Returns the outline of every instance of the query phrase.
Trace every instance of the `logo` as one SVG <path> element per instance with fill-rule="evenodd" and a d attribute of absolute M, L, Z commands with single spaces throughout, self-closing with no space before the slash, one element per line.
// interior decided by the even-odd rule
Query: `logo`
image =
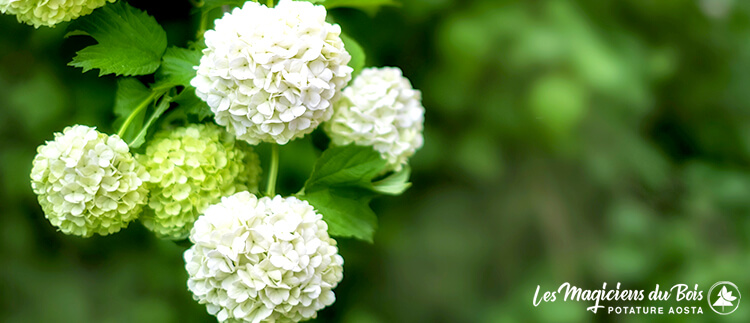
<path fill-rule="evenodd" d="M 733 313 L 739 306 L 741 296 L 739 290 L 736 285 L 731 282 L 726 281 L 716 282 L 710 289 L 707 297 L 709 305 L 713 311 L 721 315 L 727 315 Z"/>
<path fill-rule="evenodd" d="M 567 282 L 563 283 L 556 289 L 542 289 L 542 285 L 538 285 L 531 301 L 534 307 L 544 306 L 543 304 L 559 301 L 564 302 L 582 302 L 589 306 L 584 309 L 594 314 L 603 312 L 608 315 L 702 315 L 709 312 L 706 306 L 719 315 L 729 315 L 736 311 L 739 306 L 741 299 L 740 291 L 734 283 L 727 281 L 721 281 L 716 283 L 707 290 L 702 288 L 697 284 L 678 283 L 673 285 L 661 286 L 657 284 L 651 289 L 630 289 L 620 283 L 613 284 L 602 283 L 601 288 L 591 289 L 582 288 Z"/>

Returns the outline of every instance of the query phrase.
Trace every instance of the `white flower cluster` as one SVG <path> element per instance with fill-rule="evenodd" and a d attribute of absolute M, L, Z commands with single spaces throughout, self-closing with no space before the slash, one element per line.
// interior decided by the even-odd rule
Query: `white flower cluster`
<path fill-rule="evenodd" d="M 208 207 L 195 223 L 189 239 L 195 244 L 184 253 L 186 268 L 189 274 L 188 287 L 201 304 L 207 304 L 208 312 L 216 316 L 220 321 L 271 322 L 295 322 L 316 317 L 316 312 L 336 301 L 332 290 L 343 279 L 343 258 L 339 255 L 335 240 L 329 237 L 326 224 L 309 204 L 294 197 L 283 198 L 279 196 L 258 198 L 246 191 L 225 198 L 219 203 Z"/>
<path fill-rule="evenodd" d="M 399 171 L 407 161 L 423 144 L 423 136 L 424 108 L 421 103 L 421 92 L 412 88 L 409 80 L 402 76 L 401 69 L 394 67 L 385 68 L 367 68 L 344 90 L 342 99 L 336 103 L 332 119 L 326 124 L 325 129 L 335 145 L 347 145 L 353 142 L 357 145 L 374 147 L 389 164 L 390 168 Z"/>
<path fill-rule="evenodd" d="M 59 23 L 72 20 L 82 16 L 90 14 L 93 10 L 103 6 L 108 2 L 114 2 L 117 0 L 16 0 L 0 0 L 0 12 L 17 16 L 18 21 L 31 25 L 37 28 L 41 26 L 53 26 Z"/>
<path fill-rule="evenodd" d="M 332 105 L 350 79 L 352 70 L 347 64 L 351 57 L 344 47 L 340 26 L 326 23 L 326 9 L 307 2 L 281 0 L 273 9 L 250 1 L 215 21 L 215 29 L 205 32 L 206 47 L 197 70 L 197 76 L 190 82 L 196 89 L 197 96 L 208 103 L 218 124 L 226 126 L 229 132 L 251 144 L 257 144 L 262 141 L 282 144 L 311 132 L 321 123 L 330 119 L 332 112 Z"/>
<path fill-rule="evenodd" d="M 127 144 L 117 136 L 109 136 L 86 126 L 77 125 L 63 129 L 63 133 L 56 133 L 54 140 L 38 147 L 31 174 L 32 189 L 38 196 L 39 203 L 50 222 L 64 233 L 87 237 L 96 233 L 102 235 L 114 233 L 127 226 L 129 222 L 135 219 L 146 202 L 148 193 L 143 184 L 148 178 L 148 174 L 129 152 Z"/>

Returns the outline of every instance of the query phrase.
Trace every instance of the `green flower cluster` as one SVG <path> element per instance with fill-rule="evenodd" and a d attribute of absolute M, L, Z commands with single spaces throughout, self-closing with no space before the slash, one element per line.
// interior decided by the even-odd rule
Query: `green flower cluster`
<path fill-rule="evenodd" d="M 41 26 L 53 26 L 59 23 L 72 20 L 82 16 L 90 14 L 93 10 L 103 6 L 108 2 L 115 2 L 115 0 L 10 0 L 0 0 L 0 12 L 17 16 L 18 21 L 34 26 L 37 28 Z"/>
<path fill-rule="evenodd" d="M 235 141 L 233 137 L 224 130 L 213 124 L 192 124 L 188 126 L 157 133 L 147 147 L 145 155 L 137 155 L 137 160 L 145 166 L 151 177 L 147 185 L 151 195 L 147 209 L 141 217 L 142 224 L 162 238 L 181 239 L 187 237 L 196 219 L 208 205 L 219 202 L 222 197 L 246 190 L 257 192 L 261 169 L 257 154 L 246 144 Z"/>
<path fill-rule="evenodd" d="M 64 129 L 62 133 L 55 133 L 55 139 L 38 147 L 31 174 L 31 185 L 46 216 L 52 224 L 60 229 L 63 233 L 87 237 L 95 234 L 106 235 L 117 232 L 137 217 L 146 201 L 148 193 L 143 184 L 149 178 L 143 167 L 139 165 L 130 153 L 127 144 L 117 136 L 109 136 L 87 126 L 75 125 Z"/>

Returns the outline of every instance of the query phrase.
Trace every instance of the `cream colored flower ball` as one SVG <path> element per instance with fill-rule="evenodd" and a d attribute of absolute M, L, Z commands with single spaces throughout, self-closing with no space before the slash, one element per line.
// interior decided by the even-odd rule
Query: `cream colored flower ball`
<path fill-rule="evenodd" d="M 351 57 L 344 47 L 339 26 L 325 22 L 326 12 L 325 7 L 305 2 L 281 0 L 273 9 L 250 1 L 215 21 L 215 29 L 205 32 L 206 48 L 197 70 L 197 76 L 190 82 L 196 89 L 197 96 L 206 101 L 215 115 L 215 121 L 237 137 L 251 144 L 266 142 L 282 144 L 310 133 L 321 123 L 330 119 L 333 112 L 332 104 L 338 99 L 340 92 L 351 78 L 352 67 L 346 66 Z"/>
<path fill-rule="evenodd" d="M 196 300 L 207 306 L 207 310 L 220 321 L 243 322 L 297 322 L 316 317 L 317 311 L 335 302 L 335 296 L 333 290 L 343 278 L 343 258 L 339 255 L 335 240 L 329 237 L 326 224 L 320 215 L 306 202 L 293 197 L 284 198 L 280 196 L 259 198 L 247 192 L 241 192 L 225 198 L 219 203 L 208 207 L 205 212 L 196 222 L 189 236 L 194 245 L 184 253 L 188 275 L 188 287 Z"/>
<path fill-rule="evenodd" d="M 149 195 L 143 184 L 149 177 L 144 168 L 132 156 L 126 143 L 116 135 L 110 136 L 99 132 L 94 128 L 81 125 L 75 125 L 64 129 L 62 133 L 55 133 L 55 139 L 38 147 L 30 176 L 32 188 L 48 220 L 63 233 L 87 237 L 94 234 L 105 235 L 117 232 L 138 216 Z"/>
<path fill-rule="evenodd" d="M 350 86 L 344 89 L 342 98 L 335 106 L 333 118 L 326 124 L 325 129 L 334 144 L 341 145 L 355 144 L 362 146 L 370 146 L 380 153 L 382 158 L 387 160 L 391 169 L 398 171 L 407 163 L 409 158 L 423 145 L 423 127 L 425 110 L 421 102 L 421 91 L 413 89 L 408 79 L 403 77 L 401 69 L 394 67 L 366 68 L 355 79 Z"/>
<path fill-rule="evenodd" d="M 41 26 L 47 26 L 51 27 L 59 23 L 69 21 L 85 15 L 90 14 L 93 10 L 103 6 L 107 3 L 115 2 L 117 0 L 0 0 L 0 11 L 4 14 L 16 15 L 19 22 L 22 22 L 33 26 L 37 28 Z"/>

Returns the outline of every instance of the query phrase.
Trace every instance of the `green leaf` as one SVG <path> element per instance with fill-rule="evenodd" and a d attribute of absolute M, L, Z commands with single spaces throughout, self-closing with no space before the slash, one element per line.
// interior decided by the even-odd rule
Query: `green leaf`
<path fill-rule="evenodd" d="M 365 241 L 372 242 L 377 225 L 377 218 L 375 214 L 368 205 L 372 197 L 365 190 L 334 188 L 330 188 L 307 193 L 299 197 L 310 203 L 321 214 L 328 225 L 329 234 L 333 236 L 344 237 L 354 237 Z"/>
<path fill-rule="evenodd" d="M 338 8 L 341 7 L 345 7 L 358 9 L 364 11 L 370 15 L 374 15 L 378 11 L 381 6 L 398 6 L 401 4 L 399 2 L 392 0 L 327 0 L 322 4 L 328 9 Z"/>
<path fill-rule="evenodd" d="M 162 58 L 161 66 L 156 75 L 156 82 L 154 87 L 172 87 L 178 85 L 188 87 L 190 86 L 190 81 L 197 75 L 194 66 L 199 65 L 202 55 L 201 51 L 175 47 L 169 47 Z"/>
<path fill-rule="evenodd" d="M 115 99 L 114 112 L 117 117 L 123 118 L 127 118 L 138 105 L 143 101 L 148 98 L 151 92 L 145 85 L 135 78 L 117 78 L 117 90 Z"/>
<path fill-rule="evenodd" d="M 133 8 L 124 1 L 119 1 L 96 10 L 92 14 L 80 18 L 70 25 L 67 36 L 86 35 L 93 37 L 98 43 L 80 50 L 68 65 L 83 68 L 83 72 L 95 69 L 100 69 L 99 76 L 108 74 L 125 75 L 144 75 L 153 73 L 159 66 L 167 45 L 167 37 L 165 32 L 155 19 L 143 11 Z"/>
<path fill-rule="evenodd" d="M 316 210 L 322 214 L 329 227 L 329 233 L 335 236 L 352 237 L 372 242 L 377 223 L 377 219 L 374 213 L 369 207 L 369 203 L 376 194 L 372 188 L 372 179 L 384 170 L 387 164 L 373 148 L 351 145 L 344 147 L 330 146 L 316 162 L 310 177 L 306 182 L 302 193 L 298 195 L 301 199 L 307 200 Z"/>
<path fill-rule="evenodd" d="M 372 183 L 372 190 L 378 193 L 389 195 L 399 195 L 406 191 L 412 184 L 408 182 L 410 175 L 410 168 L 407 164 L 407 166 L 403 167 L 401 171 L 394 173 L 387 177 L 381 180 Z"/>
<path fill-rule="evenodd" d="M 118 129 L 128 117 L 137 107 L 150 97 L 151 91 L 137 79 L 131 78 L 119 78 L 117 81 L 117 90 L 115 99 L 114 112 L 117 117 L 114 123 L 114 128 Z M 141 129 L 145 115 L 145 109 L 140 112 L 130 124 L 123 135 L 123 139 L 127 142 L 133 139 Z"/>
<path fill-rule="evenodd" d="M 369 186 L 372 179 L 383 170 L 387 162 L 381 158 L 379 154 L 369 147 L 351 145 L 349 146 L 339 147 L 333 146 L 328 148 L 321 156 L 315 164 L 312 175 L 305 183 L 305 192 L 310 192 L 321 188 L 325 188 L 333 186 L 357 186 L 365 188 Z"/>
<path fill-rule="evenodd" d="M 145 142 L 145 138 L 150 127 L 164 112 L 169 109 L 171 101 L 172 101 L 170 97 L 165 95 L 157 105 L 154 111 L 151 116 L 138 133 L 133 140 L 129 142 L 128 146 L 132 149 L 138 148 Z"/>
<path fill-rule="evenodd" d="M 213 116 L 213 113 L 207 103 L 203 101 L 195 95 L 195 88 L 191 87 L 187 87 L 175 98 L 174 102 L 188 115 L 192 115 L 196 117 L 198 121 L 202 121 L 207 118 Z"/>
<path fill-rule="evenodd" d="M 365 62 L 366 56 L 364 51 L 362 47 L 352 38 L 345 34 L 341 34 L 341 38 L 344 43 L 345 48 L 350 55 L 351 55 L 351 59 L 348 65 L 353 68 L 352 77 L 353 78 L 357 76 L 365 66 Z"/>

